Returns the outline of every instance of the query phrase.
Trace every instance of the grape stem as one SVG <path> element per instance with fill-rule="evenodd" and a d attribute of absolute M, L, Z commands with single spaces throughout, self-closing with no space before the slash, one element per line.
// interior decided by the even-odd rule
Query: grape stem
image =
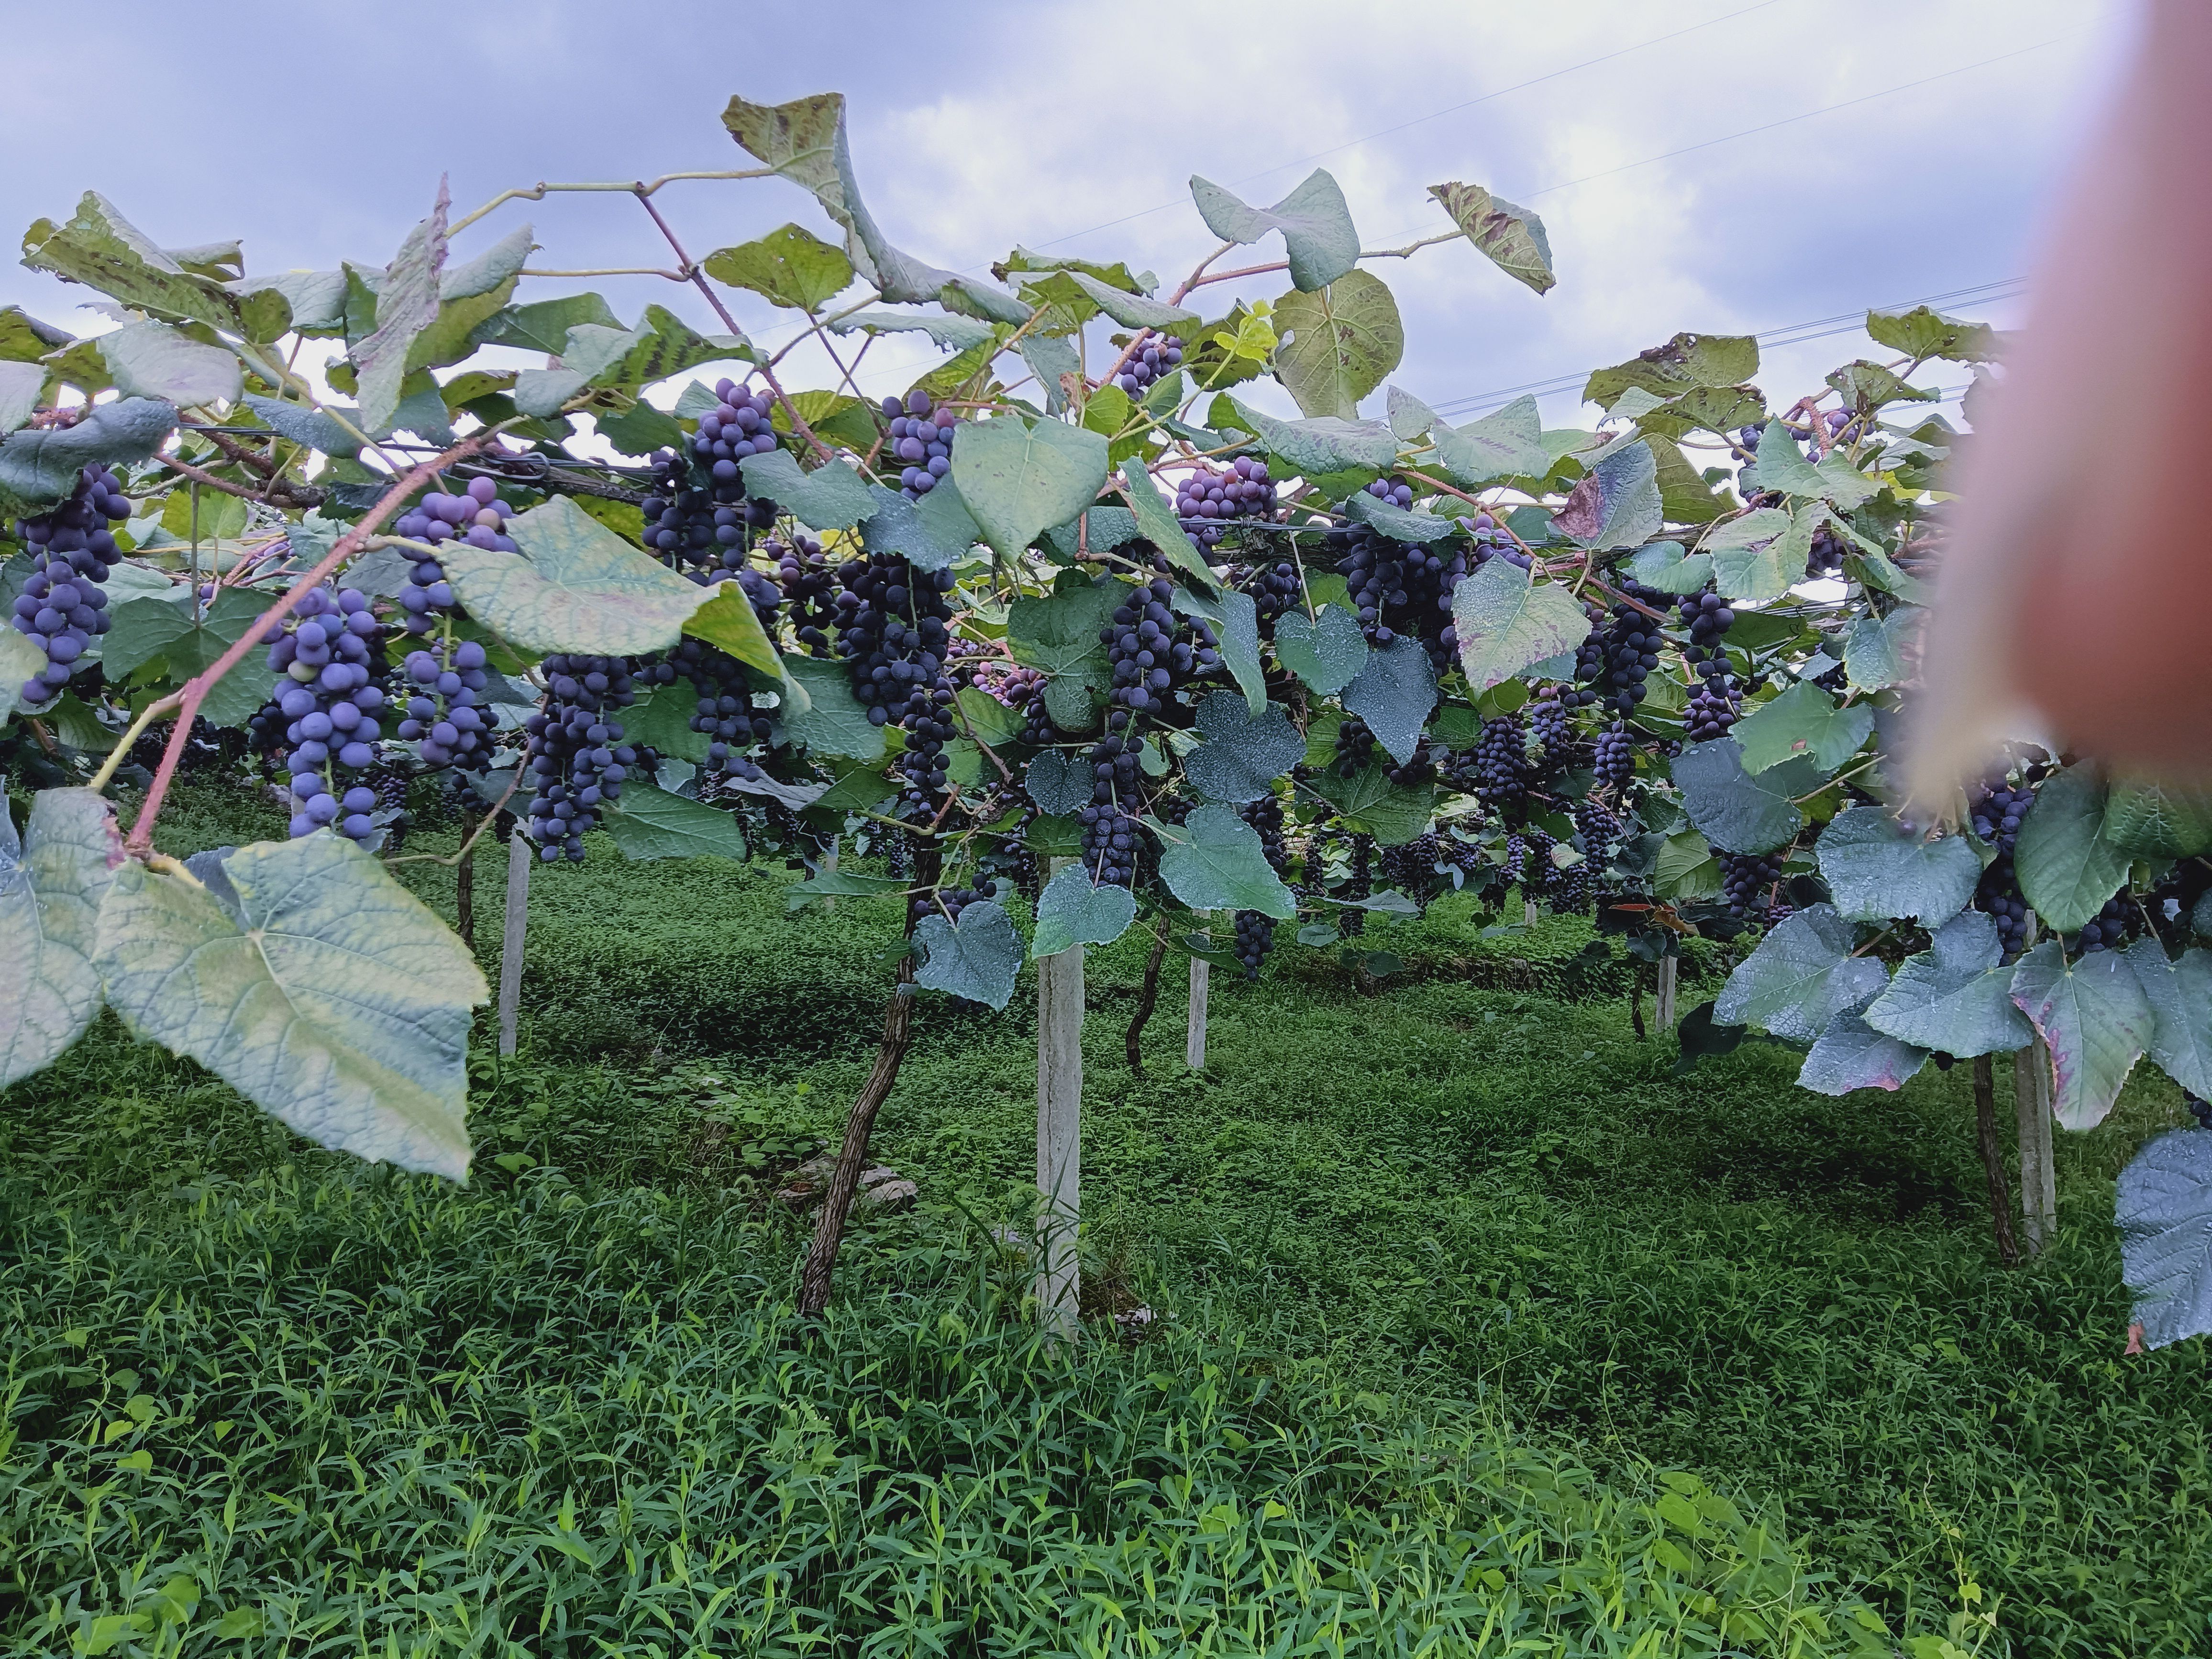
<path fill-rule="evenodd" d="M 383 860 L 388 866 L 402 863 L 424 861 L 447 866 L 459 866 L 469 856 L 475 844 L 495 821 L 499 812 L 505 810 L 519 787 L 521 779 L 521 769 L 518 765 L 515 775 L 501 798 L 482 818 L 455 854 L 450 856 L 423 854 L 394 856 Z"/>
<path fill-rule="evenodd" d="M 337 539 L 324 559 L 301 577 L 210 667 L 187 681 L 178 696 L 177 720 L 125 848 L 142 860 L 150 855 L 152 830 L 203 703 L 214 688 L 252 649 L 266 645 L 268 630 L 292 612 L 304 597 L 353 558 L 384 521 L 410 495 L 433 480 L 441 469 L 476 453 L 498 434 L 494 427 L 465 438 L 433 460 L 422 463 L 399 477 L 363 518 Z"/>
<path fill-rule="evenodd" d="M 628 181 L 551 183 L 542 181 L 532 186 L 504 191 L 472 212 L 449 225 L 447 234 L 450 237 L 512 200 L 541 201 L 550 192 L 631 192 L 647 198 L 671 182 L 681 180 L 738 180 L 776 176 L 774 167 L 736 170 L 680 172 L 665 174 L 649 181 Z"/>
<path fill-rule="evenodd" d="M 163 714 L 175 708 L 180 700 L 181 693 L 173 693 L 149 704 L 136 719 L 113 746 L 99 769 L 86 786 L 96 793 L 104 791 L 125 757 L 146 728 Z"/>

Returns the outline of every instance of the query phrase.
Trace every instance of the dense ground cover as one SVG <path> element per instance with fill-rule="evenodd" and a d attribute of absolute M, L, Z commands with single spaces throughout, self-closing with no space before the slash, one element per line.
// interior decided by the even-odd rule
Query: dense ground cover
<path fill-rule="evenodd" d="M 1211 1626 L 1216 1651 L 1460 1642 L 1468 1651 L 1716 1651 L 1824 1650 L 1869 1633 L 1848 1607 L 1863 1594 L 1896 1630 L 1988 1611 L 2020 1654 L 2212 1652 L 2212 1401 L 2201 1342 L 2127 1359 L 2109 1191 L 2134 1139 L 2177 1112 L 2163 1085 L 2138 1084 L 2112 1125 L 2062 1144 L 2062 1240 L 2021 1273 L 1995 1264 L 1961 1070 L 1835 1101 L 1794 1089 L 1789 1055 L 1755 1045 L 1678 1078 L 1670 1042 L 1636 1042 L 1621 996 L 1564 998 L 1581 921 L 1485 939 L 1450 900 L 1390 936 L 1412 966 L 1374 998 L 1322 971 L 1217 989 L 1208 1076 L 1182 1076 L 1175 975 L 1139 1079 L 1121 1060 L 1121 1012 L 1142 964 L 1139 939 L 1096 954 L 1087 1053 L 1085 1192 L 1093 1293 L 1158 1310 L 1151 1340 L 1056 1354 L 1015 1316 L 1022 1273 L 985 1231 L 1019 1214 L 1033 1155 L 1034 1032 L 1024 1018 L 929 1015 L 884 1121 L 879 1153 L 921 1182 L 922 1211 L 871 1229 L 842 1266 L 838 1315 L 808 1333 L 787 1311 L 799 1234 L 753 1181 L 831 1133 L 864 1065 L 895 922 L 866 902 L 785 918 L 780 871 L 604 860 L 537 882 L 524 1062 L 477 1061 L 479 1174 L 467 1193 L 306 1149 L 189 1065 L 129 1044 L 114 1026 L 8 1097 L 0 1184 L 11 1440 L 0 1474 L 3 1624 L 24 1653 L 129 1639 L 142 1651 L 212 1650 L 226 1618 L 269 1652 L 839 1651 L 1170 1650 Z M 176 848 L 264 832 L 247 798 L 198 798 L 167 827 Z M 479 865 L 479 936 L 492 945 L 502 860 Z M 451 872 L 413 866 L 418 891 L 449 905 Z"/>

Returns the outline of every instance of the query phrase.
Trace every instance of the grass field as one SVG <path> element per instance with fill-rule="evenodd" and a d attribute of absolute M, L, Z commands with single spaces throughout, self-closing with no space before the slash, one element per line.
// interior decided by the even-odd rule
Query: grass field
<path fill-rule="evenodd" d="M 0 1475 L 0 1651 L 576 1654 L 792 1652 L 1889 1653 L 1905 1632 L 1996 1655 L 2212 1654 L 2212 1392 L 2203 1342 L 2129 1359 L 2110 1183 L 2137 1138 L 2180 1115 L 2165 1085 L 2140 1080 L 2106 1129 L 2061 1140 L 2061 1240 L 2017 1273 L 1996 1263 L 1963 1068 L 1836 1101 L 1796 1091 L 1790 1054 L 1758 1045 L 1677 1077 L 1671 1040 L 1635 1041 L 1617 981 L 1574 981 L 1583 923 L 1485 939 L 1456 900 L 1388 933 L 1409 969 L 1369 997 L 1317 957 L 1284 952 L 1256 987 L 1217 978 L 1206 1074 L 1183 1073 L 1177 967 L 1134 1079 L 1121 1054 L 1142 940 L 1093 953 L 1085 1042 L 1085 1261 L 1093 1297 L 1156 1310 L 1148 1340 L 1052 1348 L 1018 1316 L 1024 1273 L 988 1231 L 1024 1216 L 1033 1170 L 1035 1035 L 1028 1018 L 927 1008 L 876 1150 L 921 1184 L 922 1206 L 853 1241 L 832 1319 L 805 1328 L 789 1313 L 801 1225 L 764 1199 L 768 1178 L 836 1130 L 873 1042 L 896 916 L 880 903 L 785 916 L 781 870 L 620 862 L 609 852 L 537 878 L 521 1060 L 477 1060 L 477 1176 L 465 1192 L 306 1149 L 188 1064 L 131 1044 L 110 1021 L 57 1069 L 9 1092 L 0 1123 L 10 1434 Z M 173 850 L 271 832 L 245 799 L 190 799 L 168 830 Z M 495 944 L 503 856 L 479 864 L 479 936 Z M 415 865 L 408 879 L 450 909 L 451 871 Z"/>

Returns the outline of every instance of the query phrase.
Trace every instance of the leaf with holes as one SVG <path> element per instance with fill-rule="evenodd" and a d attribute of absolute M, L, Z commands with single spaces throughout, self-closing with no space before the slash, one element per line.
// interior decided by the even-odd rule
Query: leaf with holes
<path fill-rule="evenodd" d="M 2048 930 L 2071 933 L 2095 917 L 2128 878 L 2129 857 L 2104 838 L 2106 788 L 2093 768 L 2085 763 L 2069 769 L 2042 784 L 2020 829 L 2014 855 L 2022 895 Z"/>
<path fill-rule="evenodd" d="M 1358 402 L 1376 389 L 1403 358 L 1404 329 L 1398 308 L 1386 284 L 1369 272 L 1354 270 L 1311 294 L 1293 291 L 1275 302 L 1274 321 L 1282 340 L 1275 357 L 1277 376 L 1306 416 L 1328 415 L 1356 419 Z"/>
<path fill-rule="evenodd" d="M 969 903 L 960 913 L 957 925 L 935 910 L 925 915 L 916 927 L 915 937 L 925 957 L 915 979 L 918 985 L 1003 1009 L 1012 994 L 1024 954 L 1023 943 L 1009 915 L 994 901 Z"/>
<path fill-rule="evenodd" d="M 1760 356 L 1753 337 L 1705 336 L 1685 332 L 1619 365 L 1593 372 L 1584 386 L 1583 398 L 1612 410 L 1625 392 L 1634 387 L 1666 400 L 1699 389 L 1718 390 L 1736 388 L 1757 373 Z"/>
<path fill-rule="evenodd" d="M 1856 1013 L 1844 1011 L 1836 1015 L 1807 1054 L 1796 1080 L 1802 1088 L 1834 1097 L 1869 1087 L 1895 1091 L 1920 1070 L 1928 1058 L 1928 1051 L 1874 1029 Z"/>
<path fill-rule="evenodd" d="M 464 1178 L 471 1155 L 465 1127 L 466 1044 L 472 1008 L 488 999 L 487 986 L 465 946 L 370 854 L 331 832 L 198 856 L 191 861 L 194 878 L 125 861 L 100 908 L 98 961 L 110 1002 L 137 1036 L 196 1060 L 308 1139 L 367 1158 Z"/>
<path fill-rule="evenodd" d="M 2124 1279 L 2136 1296 L 2131 1317 L 2142 1328 L 2145 1345 L 2154 1349 L 2194 1336 L 2212 1334 L 2212 1132 L 2194 1128 L 2167 1132 L 2144 1144 L 2118 1178 L 2114 1220 L 2122 1237 Z"/>
<path fill-rule="evenodd" d="M 1901 312 L 1869 311 L 1865 328 L 1876 343 L 1917 359 L 1935 358 L 1961 362 L 1987 362 L 1998 356 L 1999 332 L 1987 324 L 1946 317 L 1924 305 Z"/>
<path fill-rule="evenodd" d="M 1962 1058 L 2017 1050 L 2030 1042 L 2033 1030 L 2010 999 L 2012 969 L 2003 964 L 1995 921 L 1984 913 L 1969 911 L 1955 915 L 1935 933 L 1931 950 L 1906 958 L 1887 989 L 1864 1012 L 1865 1023 L 1875 1030 L 1926 1049 L 1942 1050 Z"/>
<path fill-rule="evenodd" d="M 1492 558 L 1458 583 L 1452 595 L 1452 611 L 1462 665 L 1470 686 L 1479 694 L 1514 678 L 1534 663 L 1575 650 L 1591 632 L 1591 623 L 1567 587 L 1548 581 L 1537 583 L 1530 572 L 1504 558 Z"/>
<path fill-rule="evenodd" d="M 441 554 L 449 581 L 471 615 L 522 651 L 640 655 L 674 646 L 702 604 L 702 590 L 598 522 L 567 496 L 556 496 L 509 520 L 507 532 L 520 550 L 515 553 L 457 546 Z"/>
<path fill-rule="evenodd" d="M 1543 444 L 1536 399 L 1524 395 L 1487 416 L 1455 428 L 1438 422 L 1430 434 L 1438 461 L 1449 479 L 1462 489 L 1474 489 L 1508 477 L 1540 477 L 1548 473 L 1553 462 Z"/>
<path fill-rule="evenodd" d="M 1280 921 L 1297 915 L 1296 900 L 1267 862 L 1258 833 L 1230 806 L 1208 804 L 1194 810 L 1182 827 L 1149 817 L 1145 821 L 1162 842 L 1160 878 L 1178 900 L 1193 909 L 1254 909 Z"/>
<path fill-rule="evenodd" d="M 810 528 L 819 531 L 850 528 L 876 510 L 872 489 L 853 468 L 838 460 L 828 461 L 811 472 L 804 471 L 790 452 L 778 449 L 744 457 L 739 464 L 748 495 L 771 500 Z"/>
<path fill-rule="evenodd" d="M 1713 1018 L 1722 1024 L 1755 1024 L 1789 1042 L 1815 1042 L 1838 1014 L 1863 1009 L 1887 986 L 1888 974 L 1879 960 L 1854 957 L 1854 927 L 1830 905 L 1817 904 L 1795 913 L 1767 932 L 1752 954 L 1733 971 L 1716 1001 Z"/>
<path fill-rule="evenodd" d="M 2154 1012 L 2126 955 L 2118 951 L 2094 951 L 2069 963 L 2056 939 L 2046 939 L 2015 964 L 2011 996 L 2047 1043 L 2054 1072 L 2053 1109 L 2061 1126 L 2079 1131 L 2094 1127 L 2109 1113 L 2130 1070 L 2154 1037 Z"/>
<path fill-rule="evenodd" d="M 76 216 L 60 226 L 43 218 L 33 222 L 23 237 L 23 264 L 88 286 L 134 308 L 179 316 L 220 328 L 238 329 L 243 325 L 239 301 L 219 280 L 189 270 L 169 252 L 155 246 L 103 197 L 89 191 L 82 198 Z"/>
<path fill-rule="evenodd" d="M 733 813 L 634 781 L 626 785 L 617 800 L 601 807 L 603 825 L 626 859 L 635 861 L 708 855 L 743 861 L 748 853 L 741 825 Z"/>
<path fill-rule="evenodd" d="M 2154 1028 L 2148 1048 L 2153 1060 L 2182 1087 L 2201 1098 L 2212 1098 L 2212 953 L 2200 948 L 2187 949 L 2177 961 L 2169 962 L 2159 941 L 2146 938 L 2130 946 L 2126 955 L 2153 1013 Z"/>
<path fill-rule="evenodd" d="M 1829 884 L 1838 911 L 1850 920 L 1871 922 L 1910 916 L 1931 931 L 1950 920 L 1971 901 L 1982 872 L 1981 861 L 1964 836 L 1950 836 L 1930 841 L 1903 831 L 1882 807 L 1863 804 L 1849 809 L 1827 824 L 1814 848 L 1822 878 Z"/>
<path fill-rule="evenodd" d="M 1311 622 L 1297 610 L 1285 614 L 1276 623 L 1274 647 L 1279 661 L 1318 696 L 1331 696 L 1353 682 L 1366 663 L 1370 652 L 1356 616 L 1339 605 L 1323 605 Z"/>
<path fill-rule="evenodd" d="M 1498 197 L 1481 186 L 1448 181 L 1429 187 L 1429 191 L 1471 242 L 1504 271 L 1541 295 L 1556 283 L 1547 234 L 1537 214 Z"/>
<path fill-rule="evenodd" d="M 1209 693 L 1197 707 L 1195 730 L 1203 740 L 1183 757 L 1184 772 L 1191 785 L 1212 801 L 1240 805 L 1272 794 L 1273 783 L 1304 757 L 1305 740 L 1279 709 L 1270 704 L 1261 715 L 1254 715 L 1242 698 L 1224 690 Z"/>
<path fill-rule="evenodd" d="M 984 538 L 1003 556 L 1013 557 L 1030 547 L 1047 528 L 1068 521 L 1093 502 L 1108 474 L 1108 442 L 1097 434 L 1048 419 L 1030 422 L 1009 414 L 965 424 L 954 447 L 951 476 Z"/>
<path fill-rule="evenodd" d="M 1051 956 L 1079 945 L 1106 945 L 1119 938 L 1134 919 L 1138 904 L 1128 888 L 1112 884 L 1096 884 L 1079 862 L 1067 865 L 1051 878 L 1040 896 L 1030 954 L 1033 958 Z"/>
<path fill-rule="evenodd" d="M 34 794 L 25 840 L 19 841 L 11 815 L 0 802 L 0 1088 L 48 1066 L 82 1036 L 103 1003 L 101 980 L 94 964 L 98 910 L 124 855 L 111 804 L 89 789 L 53 787 Z"/>
<path fill-rule="evenodd" d="M 1437 680 L 1425 646 L 1416 639 L 1400 635 L 1389 646 L 1371 652 L 1357 678 L 1343 692 L 1340 700 L 1346 709 L 1363 720 L 1390 756 L 1402 766 L 1410 763 L 1437 698 Z"/>
<path fill-rule="evenodd" d="M 1226 240 L 1242 245 L 1254 243 L 1273 230 L 1283 234 L 1291 276 L 1297 289 L 1310 294 L 1354 270 L 1359 254 L 1358 238 L 1340 188 L 1327 171 L 1316 170 L 1271 209 L 1255 209 L 1225 189 L 1194 174 L 1189 181 L 1192 197 L 1209 229 Z"/>

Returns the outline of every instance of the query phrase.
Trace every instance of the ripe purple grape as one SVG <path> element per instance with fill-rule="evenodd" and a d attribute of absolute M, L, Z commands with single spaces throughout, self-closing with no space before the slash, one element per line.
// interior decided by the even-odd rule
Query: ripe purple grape
<path fill-rule="evenodd" d="M 15 536 L 28 549 L 33 566 L 13 604 L 12 625 L 43 649 L 47 663 L 21 686 L 18 699 L 25 708 L 34 710 L 62 693 L 89 638 L 106 632 L 110 625 L 105 583 L 112 562 L 119 556 L 109 525 L 130 515 L 119 478 L 106 466 L 84 467 L 70 495 L 44 514 L 17 520 Z"/>

